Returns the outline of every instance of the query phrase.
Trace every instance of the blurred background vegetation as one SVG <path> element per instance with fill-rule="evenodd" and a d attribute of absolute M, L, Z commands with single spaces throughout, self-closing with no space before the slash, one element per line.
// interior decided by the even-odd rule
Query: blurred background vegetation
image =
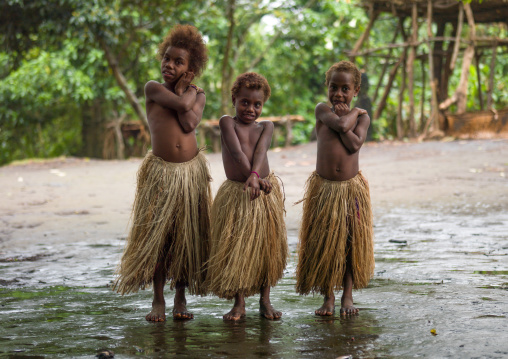
<path fill-rule="evenodd" d="M 150 1 L 134 0 L 3 0 L 0 5 L 0 165 L 19 159 L 67 155 L 103 158 L 107 129 L 122 121 L 145 121 L 143 85 L 150 79 L 161 80 L 159 62 L 155 59 L 156 47 L 172 26 L 178 23 L 194 25 L 203 33 L 209 50 L 209 61 L 202 77 L 194 82 L 206 90 L 207 102 L 203 118 L 216 119 L 232 110 L 229 91 L 236 76 L 244 71 L 254 71 L 264 74 L 272 88 L 272 96 L 264 107 L 263 116 L 302 115 L 306 120 L 295 125 L 293 135 L 294 144 L 309 141 L 314 125 L 314 108 L 317 102 L 326 101 L 324 74 L 332 63 L 348 58 L 347 53 L 364 31 L 369 21 L 367 13 L 356 0 L 298 0 L 278 1 L 256 0 L 154 0 Z M 486 60 L 479 67 L 485 79 L 491 71 L 495 71 L 494 108 L 504 108 L 508 103 L 508 59 L 503 48 L 499 47 L 495 69 L 490 69 Z M 372 126 L 374 140 L 393 138 L 399 98 L 397 88 L 402 82 L 403 71 L 399 71 L 382 116 Z M 392 41 L 398 19 L 381 14 L 365 46 L 374 48 Z M 393 61 L 384 56 L 356 57 L 356 63 L 366 75 L 370 84 L 369 95 L 374 94 L 384 62 Z M 468 109 L 478 109 L 477 91 L 486 91 L 487 81 L 478 88 L 475 66 L 471 66 Z M 422 91 L 430 91 L 423 75 L 428 69 L 415 62 L 415 98 L 419 100 Z M 477 32 L 504 38 L 507 33 L 506 25 L 478 25 Z M 460 69 L 458 65 L 450 81 L 451 89 L 459 81 Z M 128 138 L 126 148 L 136 148 L 136 139 Z M 430 101 L 423 101 L 424 114 L 430 112 Z M 403 49 L 395 48 L 392 54 L 396 59 Z M 453 36 L 451 27 L 445 34 Z"/>

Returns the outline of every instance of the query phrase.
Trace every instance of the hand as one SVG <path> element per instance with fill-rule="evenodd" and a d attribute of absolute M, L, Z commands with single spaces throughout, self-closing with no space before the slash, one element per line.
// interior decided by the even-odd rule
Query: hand
<path fill-rule="evenodd" d="M 180 96 L 186 91 L 194 77 L 194 73 L 192 72 L 186 72 L 182 74 L 182 75 L 175 86 L 175 94 L 179 96 Z"/>
<path fill-rule="evenodd" d="M 197 89 L 197 94 L 203 93 L 204 95 L 205 91 L 203 89 L 197 86 L 196 85 Z"/>
<path fill-rule="evenodd" d="M 352 110 L 356 110 L 358 112 L 358 116 L 365 115 L 363 114 L 368 114 L 366 110 L 356 107 Z"/>
<path fill-rule="evenodd" d="M 245 183 L 243 191 L 245 192 L 249 186 L 251 188 L 250 192 L 250 196 L 251 200 L 253 200 L 259 197 L 260 193 L 260 187 L 259 180 L 256 174 L 252 173 L 248 178 Z"/>
<path fill-rule="evenodd" d="M 348 105 L 344 103 L 339 103 L 334 106 L 333 111 L 337 116 L 341 117 L 347 114 L 351 111 Z"/>
<path fill-rule="evenodd" d="M 263 190 L 266 194 L 270 194 L 272 190 L 272 185 L 268 180 L 264 179 L 259 179 L 260 186 L 261 190 Z"/>

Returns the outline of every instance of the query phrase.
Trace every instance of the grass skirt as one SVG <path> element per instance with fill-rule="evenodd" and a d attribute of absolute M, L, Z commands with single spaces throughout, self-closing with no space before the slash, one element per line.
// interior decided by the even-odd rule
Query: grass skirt
<path fill-rule="evenodd" d="M 250 200 L 249 189 L 243 192 L 244 183 L 228 180 L 221 185 L 215 198 L 212 210 L 211 254 L 208 269 L 208 275 L 207 282 L 209 291 L 222 298 L 232 299 L 238 292 L 248 297 L 259 292 L 261 287 L 274 286 L 283 275 L 288 253 L 286 231 L 283 215 L 284 209 L 284 201 L 281 188 L 275 176 L 271 174 L 267 178 L 272 185 L 272 192 L 267 195 L 263 193 L 254 201 Z"/>
<path fill-rule="evenodd" d="M 324 295 L 332 295 L 333 291 L 342 289 L 347 257 L 349 251 L 353 278 L 353 288 L 358 289 L 366 287 L 374 271 L 374 264 L 373 222 L 368 183 L 360 172 L 352 179 L 345 181 L 331 181 L 325 179 L 314 172 L 306 182 L 306 192 L 303 202 L 303 217 L 300 231 L 299 252 L 296 289 L 299 294 L 306 294 L 313 292 L 319 292 Z"/>
<path fill-rule="evenodd" d="M 156 156 L 150 151 L 146 156 L 138 171 L 137 187 L 131 220 L 132 224 L 122 258 L 117 271 L 118 276 L 112 288 L 122 294 L 137 291 L 151 285 L 155 269 L 160 264 L 166 271 L 166 277 L 172 290 L 178 281 L 186 283 L 191 294 L 206 294 L 203 283 L 206 276 L 203 265 L 208 261 L 211 199 L 210 177 L 207 160 L 200 151 L 191 161 L 180 163 L 170 163 Z"/>

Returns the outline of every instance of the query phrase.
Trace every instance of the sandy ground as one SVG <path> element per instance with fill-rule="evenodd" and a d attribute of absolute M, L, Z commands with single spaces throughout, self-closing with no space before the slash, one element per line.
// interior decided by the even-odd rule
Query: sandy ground
<path fill-rule="evenodd" d="M 132 159 L 125 161 L 105 161 L 68 158 L 38 162 L 30 161 L 16 165 L 3 166 L 0 171 L 0 256 L 20 254 L 38 243 L 80 241 L 92 238 L 121 238 L 125 237 L 135 190 L 136 172 L 141 159 Z M 368 143 L 362 148 L 360 158 L 362 171 L 369 181 L 375 216 L 396 207 L 415 207 L 429 210 L 471 213 L 479 211 L 508 211 L 508 140 L 468 141 L 408 143 Z M 304 145 L 269 151 L 270 168 L 283 179 L 286 196 L 287 224 L 289 232 L 297 232 L 301 213 L 301 205 L 292 205 L 302 197 L 305 181 L 315 167 L 316 147 L 315 142 Z M 214 194 L 225 177 L 220 154 L 209 154 Z"/>

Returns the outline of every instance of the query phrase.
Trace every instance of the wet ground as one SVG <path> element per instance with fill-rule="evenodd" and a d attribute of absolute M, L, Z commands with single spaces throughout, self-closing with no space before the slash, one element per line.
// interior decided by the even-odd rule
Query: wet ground
<path fill-rule="evenodd" d="M 65 161 L 61 163 L 0 167 L 0 187 L 5 201 L 0 206 L 0 357 L 27 358 L 93 358 L 101 348 L 112 350 L 117 358 L 209 357 L 214 358 L 274 357 L 279 358 L 335 358 L 346 355 L 356 358 L 402 358 L 406 357 L 449 358 L 508 358 L 508 199 L 508 181 L 503 174 L 508 171 L 508 141 L 474 141 L 465 143 L 435 143 L 367 146 L 364 150 L 364 172 L 370 180 L 375 214 L 375 275 L 368 288 L 353 294 L 361 314 L 348 318 L 320 318 L 312 314 L 323 302 L 320 296 L 299 296 L 294 291 L 299 207 L 288 207 L 288 233 L 292 255 L 283 279 L 272 291 L 272 304 L 283 313 L 282 320 L 271 322 L 258 316 L 258 296 L 247 299 L 247 318 L 237 323 L 223 322 L 222 316 L 233 303 L 213 297 L 188 297 L 188 305 L 196 319 L 184 322 L 169 320 L 164 323 L 148 323 L 143 319 L 150 309 L 151 290 L 121 297 L 111 291 L 109 286 L 123 246 L 131 192 L 112 202 L 108 195 L 115 196 L 131 186 L 132 178 L 125 175 L 136 169 L 140 162 Z M 279 166 L 289 204 L 301 196 L 300 188 L 313 165 L 311 145 L 271 153 L 270 162 Z M 220 159 L 210 154 L 215 189 L 220 183 Z M 447 182 L 435 183 L 433 171 L 441 171 Z M 428 163 L 428 153 L 445 158 Z M 166 301 L 172 304 L 173 292 L 167 290 Z M 398 195 L 389 195 L 392 187 L 399 188 Z M 106 174 L 110 185 L 101 177 L 97 173 Z"/>

